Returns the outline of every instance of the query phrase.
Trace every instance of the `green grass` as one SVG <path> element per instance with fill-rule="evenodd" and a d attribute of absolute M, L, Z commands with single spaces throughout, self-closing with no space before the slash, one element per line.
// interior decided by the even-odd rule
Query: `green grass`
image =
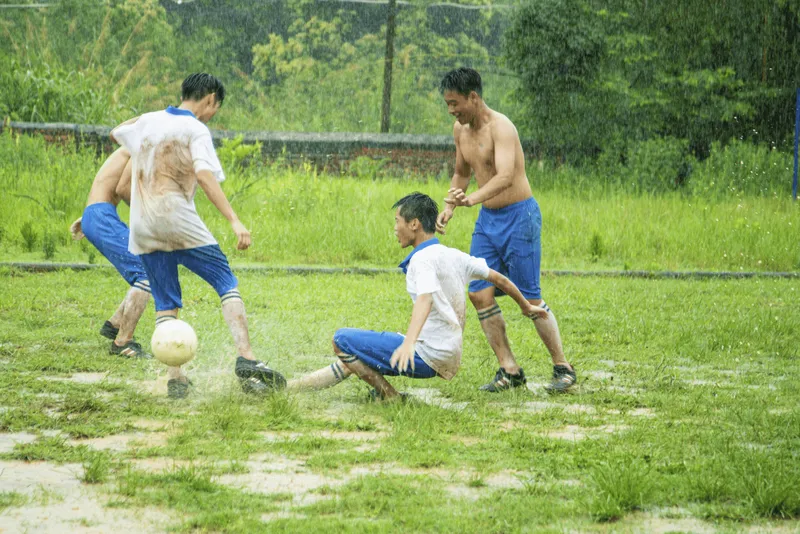
<path fill-rule="evenodd" d="M 401 390 L 430 389 L 455 409 L 414 401 L 393 406 L 367 403 L 367 387 L 353 378 L 328 391 L 253 399 L 241 394 L 233 378 L 233 345 L 218 308 L 218 297 L 194 275 L 183 272 L 185 319 L 197 328 L 201 349 L 189 369 L 197 390 L 187 402 L 171 403 L 147 385 L 166 371 L 159 363 L 126 361 L 109 356 L 97 330 L 125 294 L 125 285 L 114 272 L 30 274 L 5 268 L 0 273 L 0 356 L 4 369 L 0 391 L 0 432 L 30 432 L 40 437 L 1 456 L 0 461 L 43 461 L 83 465 L 82 479 L 106 492 L 114 505 L 134 509 L 153 506 L 170 511 L 170 525 L 179 531 L 466 532 L 647 530 L 648 518 L 686 517 L 722 531 L 779 526 L 796 529 L 800 515 L 798 452 L 800 446 L 798 339 L 797 280 L 690 281 L 544 277 L 545 296 L 559 319 L 568 355 L 579 371 L 578 393 L 552 399 L 541 392 L 550 370 L 547 356 L 533 328 L 506 299 L 502 301 L 512 346 L 535 388 L 492 397 L 476 390 L 497 368 L 472 309 L 468 312 L 463 366 L 454 381 L 392 379 Z M 337 327 L 345 326 L 404 331 L 411 307 L 400 275 L 264 275 L 250 272 L 239 275 L 256 353 L 291 378 L 331 363 L 330 338 Z M 302 492 L 291 481 L 264 494 L 235 481 L 266 483 L 274 476 L 301 476 L 321 476 L 322 485 Z M 122 450 L 94 451 L 89 438 L 139 431 L 138 445 Z M 153 328 L 153 307 L 149 307 L 136 334 L 146 345 Z M 84 383 L 68 379 L 80 373 L 108 372 L 99 383 Z M 141 419 L 162 421 L 161 430 L 141 429 Z M 162 461 L 165 471 L 141 466 L 148 461 Z"/>
<path fill-rule="evenodd" d="M 800 213 L 787 192 L 785 198 L 731 195 L 719 197 L 676 193 L 657 195 L 624 193 L 622 189 L 603 185 L 600 178 L 565 168 L 559 170 L 530 168 L 528 174 L 543 215 L 543 269 L 604 269 L 763 271 L 792 271 L 800 268 L 800 257 L 794 236 L 800 224 Z M 230 226 L 200 193 L 197 198 L 198 210 L 234 265 L 254 264 L 395 267 L 405 255 L 394 238 L 392 203 L 411 191 L 421 190 L 441 203 L 449 186 L 448 178 L 410 175 L 403 178 L 378 178 L 378 171 L 358 169 L 339 175 L 320 174 L 308 168 L 288 168 L 277 162 L 243 169 L 233 165 L 223 186 L 242 220 L 252 232 L 253 245 L 249 251 L 236 251 Z M 0 183 L 5 191 L 4 208 L 0 213 L 0 261 L 73 261 L 108 264 L 85 240 L 71 243 L 67 230 L 71 222 L 81 215 L 91 183 L 99 164 L 90 150 L 77 152 L 44 146 L 42 139 L 0 135 Z M 478 209 L 458 208 L 443 243 L 467 251 Z M 127 208 L 119 210 L 127 220 Z"/>

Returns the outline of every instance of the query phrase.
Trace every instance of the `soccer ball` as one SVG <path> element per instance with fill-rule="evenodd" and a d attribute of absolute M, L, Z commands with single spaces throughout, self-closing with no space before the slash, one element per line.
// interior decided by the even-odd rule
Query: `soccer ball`
<path fill-rule="evenodd" d="M 155 328 L 151 341 L 151 350 L 156 359 L 169 366 L 180 366 L 192 360 L 196 354 L 198 343 L 197 336 L 192 326 L 181 320 L 176 319 L 163 322 Z"/>

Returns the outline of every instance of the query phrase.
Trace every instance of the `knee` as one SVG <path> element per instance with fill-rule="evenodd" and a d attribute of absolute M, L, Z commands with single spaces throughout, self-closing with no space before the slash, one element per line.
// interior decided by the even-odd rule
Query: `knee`
<path fill-rule="evenodd" d="M 475 309 L 480 310 L 492 307 L 496 304 L 496 302 L 493 294 L 486 294 L 483 290 L 478 292 L 470 292 L 469 295 L 470 300 L 473 305 Z"/>

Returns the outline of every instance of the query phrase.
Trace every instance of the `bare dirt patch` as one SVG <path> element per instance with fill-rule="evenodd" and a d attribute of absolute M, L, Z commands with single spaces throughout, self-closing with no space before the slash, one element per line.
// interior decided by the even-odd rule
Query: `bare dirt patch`
<path fill-rule="evenodd" d="M 163 532 L 169 519 L 167 515 L 154 508 L 131 510 L 105 508 L 106 499 L 97 488 L 81 484 L 82 467 L 78 464 L 57 465 L 46 462 L 0 462 L 0 485 L 6 491 L 15 491 L 28 496 L 31 501 L 23 506 L 8 508 L 0 516 L 0 532 L 25 532 L 58 533 L 69 532 L 96 533 L 117 531 L 122 532 Z"/>
<path fill-rule="evenodd" d="M 17 444 L 24 444 L 31 443 L 37 439 L 36 435 L 25 432 L 19 432 L 17 433 L 0 433 L 0 453 L 7 453 L 12 451 Z"/>
<path fill-rule="evenodd" d="M 439 390 L 432 388 L 416 388 L 408 390 L 408 393 L 415 399 L 430 405 L 432 405 L 447 409 L 460 411 L 465 409 L 470 404 L 467 402 L 454 402 L 443 396 Z"/>
<path fill-rule="evenodd" d="M 106 450 L 119 452 L 135 448 L 141 448 L 161 446 L 166 444 L 168 436 L 165 432 L 136 432 L 132 433 L 127 433 L 111 435 L 98 438 L 78 439 L 69 440 L 69 444 L 73 446 L 85 445 L 96 450 Z"/>
<path fill-rule="evenodd" d="M 327 497 L 311 492 L 324 486 L 335 487 L 346 483 L 351 477 L 345 476 L 336 478 L 314 473 L 307 469 L 303 462 L 279 456 L 262 456 L 258 459 L 245 462 L 250 471 L 245 474 L 230 474 L 218 476 L 218 482 L 228 486 L 253 492 L 269 494 L 292 493 L 294 505 L 305 505 Z"/>
<path fill-rule="evenodd" d="M 627 430 L 628 427 L 624 425 L 605 425 L 597 427 L 583 427 L 576 425 L 568 425 L 562 428 L 545 432 L 544 435 L 551 438 L 562 439 L 570 441 L 577 441 L 589 438 L 598 438 L 603 436 L 620 432 Z"/>

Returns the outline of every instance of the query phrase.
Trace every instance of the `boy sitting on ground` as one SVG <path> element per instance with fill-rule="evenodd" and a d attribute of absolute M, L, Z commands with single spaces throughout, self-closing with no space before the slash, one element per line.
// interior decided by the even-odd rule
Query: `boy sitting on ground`
<path fill-rule="evenodd" d="M 289 383 L 291 389 L 319 389 L 335 385 L 354 373 L 374 388 L 372 395 L 374 399 L 391 399 L 399 395 L 384 377 L 402 375 L 414 378 L 431 378 L 437 375 L 447 380 L 454 378 L 461 363 L 462 341 L 466 309 L 465 286 L 472 280 L 487 280 L 513 298 L 526 316 L 534 320 L 547 317 L 547 312 L 542 308 L 529 303 L 509 279 L 488 267 L 485 260 L 442 245 L 434 236 L 438 211 L 436 203 L 423 193 L 413 193 L 395 202 L 395 234 L 402 248 L 413 246 L 413 250 L 400 265 L 406 276 L 407 290 L 414 304 L 406 336 L 396 333 L 346 328 L 338 329 L 333 338 L 333 349 L 339 360 L 324 368 Z"/>

